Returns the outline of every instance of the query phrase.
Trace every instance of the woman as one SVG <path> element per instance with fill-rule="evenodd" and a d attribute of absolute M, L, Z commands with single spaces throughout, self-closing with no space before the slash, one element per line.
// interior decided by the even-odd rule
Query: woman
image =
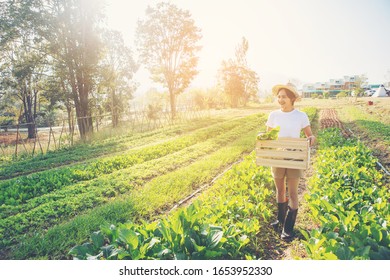
<path fill-rule="evenodd" d="M 272 92 L 276 96 L 281 109 L 271 112 L 266 123 L 267 131 L 269 131 L 277 126 L 280 126 L 279 138 L 288 137 L 295 138 L 299 138 L 302 129 L 310 142 L 310 147 L 315 143 L 315 137 L 312 133 L 310 123 L 308 117 L 305 113 L 295 109 L 294 104 L 300 97 L 293 84 L 288 83 L 287 85 L 277 85 L 272 88 Z M 299 204 L 298 199 L 298 186 L 300 178 L 303 176 L 303 170 L 299 169 L 293 169 L 272 167 L 272 173 L 276 187 L 278 208 L 277 219 L 272 225 L 276 231 L 283 226 L 281 238 L 286 241 L 293 239 L 293 230 L 295 223 Z M 287 200 L 286 193 L 286 183 L 287 183 L 289 195 L 289 200 Z"/>

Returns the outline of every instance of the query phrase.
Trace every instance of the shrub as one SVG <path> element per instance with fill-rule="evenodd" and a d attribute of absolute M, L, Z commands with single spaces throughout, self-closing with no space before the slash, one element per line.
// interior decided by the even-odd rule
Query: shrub
<path fill-rule="evenodd" d="M 338 98 L 342 98 L 347 97 L 346 91 L 345 93 L 344 91 L 339 93 L 335 96 Z"/>
<path fill-rule="evenodd" d="M 14 124 L 14 118 L 12 117 L 4 116 L 0 116 L 0 129 L 4 129 L 7 133 L 8 128 Z"/>

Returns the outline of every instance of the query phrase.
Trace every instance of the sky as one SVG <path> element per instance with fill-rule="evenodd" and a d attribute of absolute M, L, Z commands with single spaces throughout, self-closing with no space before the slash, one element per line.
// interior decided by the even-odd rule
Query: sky
<path fill-rule="evenodd" d="M 164 0 L 190 12 L 197 26 L 201 29 L 202 37 L 200 44 L 203 48 L 199 53 L 198 74 L 189 87 L 208 88 L 216 85 L 216 74 L 223 60 L 233 58 L 235 49 L 244 36 L 249 43 L 247 59 L 249 65 L 260 77 L 260 92 L 267 93 L 276 84 L 294 81 L 298 87 L 306 83 L 326 82 L 332 79 L 340 79 L 346 76 L 366 74 L 369 83 L 383 83 L 390 80 L 390 0 L 385 0 L 261 0 Z M 121 31 L 126 42 L 132 48 L 136 57 L 135 42 L 135 32 L 138 19 L 143 19 L 147 6 L 153 6 L 162 0 L 108 0 L 106 9 L 107 23 L 110 28 Z M 149 74 L 142 66 L 134 78 L 139 82 L 138 94 L 156 85 L 149 79 Z"/>

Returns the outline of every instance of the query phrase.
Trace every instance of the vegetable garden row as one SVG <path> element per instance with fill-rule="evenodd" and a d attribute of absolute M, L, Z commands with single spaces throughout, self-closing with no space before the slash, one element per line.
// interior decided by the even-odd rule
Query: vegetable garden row
<path fill-rule="evenodd" d="M 309 205 L 313 219 L 319 224 L 318 228 L 308 233 L 301 231 L 307 239 L 304 243 L 310 258 L 317 259 L 390 259 L 390 194 L 388 185 L 383 185 L 382 173 L 376 169 L 377 159 L 373 156 L 371 151 L 360 142 L 354 139 L 345 139 L 339 129 L 327 129 L 320 134 L 320 147 L 314 167 L 314 176 L 310 179 L 309 186 L 310 192 L 305 197 Z"/>
<path fill-rule="evenodd" d="M 213 178 L 229 165 L 242 158 L 244 154 L 253 151 L 256 135 L 264 126 L 266 115 L 261 114 L 238 119 L 209 120 L 209 125 L 202 129 L 196 125 L 173 129 L 169 132 L 160 130 L 140 136 L 135 135 L 100 144 L 106 147 L 99 152 L 99 148 L 90 147 L 96 157 L 85 161 L 86 155 L 75 150 L 73 162 L 79 160 L 84 162 L 65 166 L 49 153 L 48 160 L 58 168 L 49 170 L 50 166 L 44 159 L 40 160 L 43 171 L 32 173 L 33 168 L 22 171 L 23 162 L 15 162 L 14 169 L 20 168 L 21 175 L 0 182 L 0 194 L 2 199 L 0 229 L 2 258 L 27 259 L 62 259 L 72 257 L 78 259 L 258 259 L 267 257 L 272 230 L 268 225 L 273 216 L 275 208 L 273 183 L 269 168 L 256 166 L 254 152 L 250 153 L 241 163 L 235 165 L 190 205 L 166 214 L 173 205 Z M 315 259 L 378 259 L 389 258 L 389 198 L 388 186 L 383 186 L 380 172 L 375 169 L 375 159 L 362 144 L 343 138 L 339 131 L 325 128 L 319 135 L 319 149 L 314 166 L 315 172 L 308 185 L 310 191 L 305 197 L 318 228 L 309 232 L 301 229 L 308 257 Z M 317 114 L 316 108 L 304 108 L 312 122 Z M 117 144 L 124 151 L 118 155 Z"/>
<path fill-rule="evenodd" d="M 210 259 L 214 258 L 243 259 L 262 258 L 266 243 L 255 237 L 270 230 L 267 225 L 271 214 L 273 190 L 269 170 L 255 165 L 255 158 L 253 153 L 227 174 L 208 192 L 193 204 L 158 222 L 138 225 L 131 223 L 108 227 L 92 234 L 91 242 L 76 246 L 69 252 L 77 259 Z M 345 139 L 339 129 L 324 129 L 320 134 L 320 150 L 315 165 L 316 176 L 309 181 L 310 191 L 305 197 L 310 208 L 312 217 L 318 224 L 318 228 L 308 233 L 300 230 L 307 241 L 302 241 L 305 245 L 308 257 L 314 259 L 389 259 L 389 229 L 387 222 L 389 215 L 389 195 L 388 188 L 382 185 L 382 175 L 375 168 L 376 160 L 365 146 L 355 140 Z"/>
<path fill-rule="evenodd" d="M 173 125 L 174 126 L 160 128 L 152 131 L 140 133 L 127 133 L 103 140 L 98 141 L 94 141 L 88 144 L 78 145 L 70 147 L 65 147 L 59 150 L 16 161 L 4 160 L 0 163 L 0 179 L 7 179 L 53 168 L 103 156 L 121 153 L 130 149 L 144 145 L 155 143 L 157 138 L 161 141 L 168 140 L 173 137 L 183 134 L 189 133 L 198 129 L 213 125 L 218 122 L 230 120 L 230 118 L 223 119 L 217 118 L 209 118 L 205 119 L 194 120 L 190 123 Z"/>
<path fill-rule="evenodd" d="M 118 156 L 100 158 L 78 165 L 65 166 L 60 168 L 17 177 L 2 182 L 1 195 L 6 198 L 13 198 L 12 187 L 16 188 L 18 193 L 30 197 L 23 199 L 21 195 L 10 202 L 2 205 L 2 217 L 0 221 L 1 249 L 7 252 L 7 257 L 22 259 L 31 258 L 65 258 L 70 245 L 86 238 L 87 234 L 106 221 L 113 223 L 125 221 L 133 217 L 140 217 L 155 214 L 155 210 L 171 205 L 190 193 L 198 186 L 209 181 L 224 168 L 241 157 L 243 153 L 249 152 L 253 146 L 253 141 L 258 125 L 264 123 L 265 115 L 256 115 L 234 120 L 218 121 L 220 122 L 162 142 L 157 138 L 154 144 L 143 146 Z M 21 179 L 30 188 L 22 188 Z M 31 196 L 31 193 L 37 184 L 41 185 Z M 45 179 L 47 184 L 41 184 Z"/>
<path fill-rule="evenodd" d="M 273 194 L 272 189 L 272 182 L 269 169 L 256 166 L 253 153 L 241 163 L 235 166 L 230 170 L 209 190 L 188 207 L 178 210 L 167 217 L 152 223 L 144 222 L 139 224 L 135 223 L 127 223 L 116 226 L 107 226 L 92 234 L 91 238 L 92 242 L 74 247 L 70 252 L 76 259 L 218 259 L 223 258 L 236 259 L 244 258 L 249 259 L 262 257 L 254 254 L 261 252 L 261 248 L 251 244 L 260 230 L 268 230 L 267 223 L 271 216 Z"/>
<path fill-rule="evenodd" d="M 367 133 L 371 137 L 378 140 L 382 141 L 385 145 L 390 146 L 390 124 L 386 118 L 381 119 L 380 117 L 371 115 L 366 112 L 355 107 L 350 106 L 344 109 L 342 113 L 343 117 L 346 121 L 351 122 L 357 126 L 361 130 Z"/>
<path fill-rule="evenodd" d="M 70 252 L 76 259 L 232 259 L 263 259 L 268 242 L 264 242 L 263 237 L 270 234 L 269 220 L 272 216 L 274 205 L 274 197 L 273 182 L 269 168 L 256 166 L 254 151 L 241 163 L 236 165 L 220 179 L 211 188 L 192 204 L 186 208 L 178 210 L 172 215 L 154 222 L 129 223 L 117 225 L 103 226 L 101 230 L 93 233 L 91 237 L 91 241 L 74 247 Z M 305 110 L 312 121 L 316 115 L 316 108 L 309 108 Z"/>

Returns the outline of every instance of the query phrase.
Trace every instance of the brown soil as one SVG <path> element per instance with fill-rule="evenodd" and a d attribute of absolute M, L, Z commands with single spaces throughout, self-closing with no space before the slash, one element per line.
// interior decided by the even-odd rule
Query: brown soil
<path fill-rule="evenodd" d="M 320 118 L 319 120 L 320 124 L 320 128 L 323 129 L 333 127 L 339 128 L 342 132 L 345 137 L 350 137 L 350 132 L 345 129 L 345 128 L 339 119 L 337 115 L 337 113 L 335 109 L 325 109 L 320 111 Z"/>
<path fill-rule="evenodd" d="M 0 133 L 0 144 L 3 145 L 7 146 L 10 145 L 15 145 L 16 143 L 16 133 L 12 132 L 4 132 Z"/>

